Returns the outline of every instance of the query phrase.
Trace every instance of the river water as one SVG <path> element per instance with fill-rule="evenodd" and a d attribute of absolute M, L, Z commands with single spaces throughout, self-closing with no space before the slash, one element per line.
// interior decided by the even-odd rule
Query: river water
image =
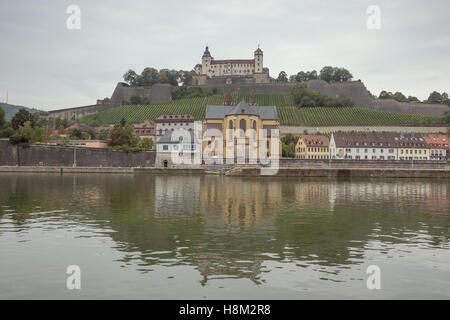
<path fill-rule="evenodd" d="M 257 299 L 368 298 L 381 299 L 450 298 L 450 182 L 443 180 L 401 180 L 345 181 L 266 178 L 244 178 L 217 176 L 133 175 L 116 175 L 0 174 L 0 298 L 115 299 Z M 69 265 L 77 265 L 81 271 L 81 289 L 69 290 L 66 285 Z M 369 290 L 367 284 L 369 266 L 378 266 L 381 289 Z"/>

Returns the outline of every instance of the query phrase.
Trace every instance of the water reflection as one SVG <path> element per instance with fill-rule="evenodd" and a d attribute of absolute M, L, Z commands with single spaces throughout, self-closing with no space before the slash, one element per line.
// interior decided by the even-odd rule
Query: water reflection
<path fill-rule="evenodd" d="M 115 262 L 126 268 L 135 266 L 140 273 L 153 273 L 156 266 L 192 266 L 200 273 L 202 286 L 212 279 L 248 279 L 257 285 L 267 282 L 266 274 L 272 272 L 271 263 L 285 263 L 296 268 L 315 268 L 325 280 L 344 281 L 339 275 L 352 266 L 364 263 L 370 250 L 389 253 L 396 244 L 429 249 L 438 248 L 449 249 L 450 217 L 450 187 L 448 183 L 425 180 L 371 181 L 343 182 L 320 180 L 230 178 L 221 176 L 81 175 L 61 175 L 39 174 L 15 175 L 2 174 L 0 178 L 0 236 L 13 232 L 25 233 L 33 229 L 53 230 L 63 228 L 74 229 L 79 237 L 92 237 L 105 234 L 114 241 L 115 248 L 123 254 Z"/>

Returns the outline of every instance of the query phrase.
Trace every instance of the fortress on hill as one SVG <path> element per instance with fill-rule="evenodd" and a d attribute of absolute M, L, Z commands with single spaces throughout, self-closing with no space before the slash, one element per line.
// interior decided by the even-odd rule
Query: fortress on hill
<path fill-rule="evenodd" d="M 195 66 L 193 70 L 193 85 L 223 84 L 240 83 L 270 83 L 271 79 L 269 75 L 269 69 L 263 66 L 263 51 L 258 47 L 254 52 L 254 59 L 243 59 L 215 60 L 211 55 L 207 45 L 202 57 L 202 63 Z"/>

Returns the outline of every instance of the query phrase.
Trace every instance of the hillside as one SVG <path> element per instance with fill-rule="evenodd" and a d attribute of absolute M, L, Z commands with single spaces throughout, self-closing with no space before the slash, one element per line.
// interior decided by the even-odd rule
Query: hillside
<path fill-rule="evenodd" d="M 24 108 L 28 110 L 28 111 L 32 113 L 39 112 L 39 110 L 33 108 L 29 108 L 21 106 L 12 105 L 4 103 L 0 103 L 0 107 L 5 111 L 6 117 L 7 120 L 11 120 L 14 115 L 22 108 Z"/>
<path fill-rule="evenodd" d="M 281 125 L 328 126 L 337 125 L 386 125 L 399 126 L 403 125 L 407 126 L 440 124 L 441 119 L 437 117 L 426 116 L 402 114 L 355 108 L 304 108 L 300 110 L 293 106 L 293 102 L 290 94 L 255 94 L 255 98 L 259 106 L 276 106 Z M 82 122 L 88 123 L 93 120 L 98 120 L 102 125 L 119 123 L 122 117 L 130 123 L 136 123 L 141 122 L 147 119 L 153 120 L 163 114 L 190 114 L 200 121 L 204 119 L 207 105 L 222 105 L 224 100 L 224 95 L 218 94 L 207 97 L 183 99 L 162 103 L 143 105 L 129 105 L 118 107 L 92 114 L 82 118 Z M 248 102 L 250 94 L 233 94 L 233 99 L 235 102 L 244 99 Z"/>

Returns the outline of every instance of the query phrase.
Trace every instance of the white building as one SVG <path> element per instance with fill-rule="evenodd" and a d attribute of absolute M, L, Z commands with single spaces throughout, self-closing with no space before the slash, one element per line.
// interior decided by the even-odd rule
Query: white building
<path fill-rule="evenodd" d="M 198 131 L 183 129 L 178 129 L 176 130 L 169 130 L 157 141 L 156 148 L 157 152 L 155 166 L 158 167 L 168 167 L 183 166 L 188 167 L 194 165 L 201 165 L 201 129 Z"/>
<path fill-rule="evenodd" d="M 329 150 L 331 159 L 345 159 L 368 160 L 398 160 L 398 155 L 397 142 L 395 139 L 396 134 L 392 133 L 345 133 L 337 132 L 332 134 L 330 141 Z"/>
<path fill-rule="evenodd" d="M 201 128 L 201 121 L 196 121 L 192 115 L 186 114 L 180 114 L 178 115 L 162 115 L 158 117 L 155 121 L 156 126 L 155 128 L 156 132 L 155 132 L 157 140 L 164 135 L 167 131 L 173 131 L 179 129 L 183 129 L 193 131 L 196 127 Z"/>
<path fill-rule="evenodd" d="M 253 78 L 255 83 L 266 83 L 270 82 L 269 69 L 263 66 L 263 52 L 259 47 L 255 50 L 253 59 L 239 59 L 215 60 L 211 55 L 208 47 L 207 46 L 202 57 L 202 63 L 195 66 L 193 70 L 194 72 L 193 78 L 195 84 L 201 85 L 206 83 L 206 78 L 225 77 L 249 76 Z"/>

